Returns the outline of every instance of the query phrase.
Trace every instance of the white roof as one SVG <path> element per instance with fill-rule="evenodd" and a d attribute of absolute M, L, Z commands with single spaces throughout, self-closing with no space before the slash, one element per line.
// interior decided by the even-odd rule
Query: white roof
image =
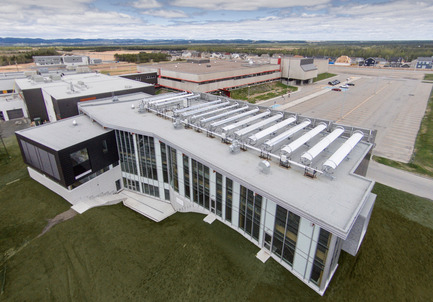
<path fill-rule="evenodd" d="M 96 73 L 86 73 L 84 74 L 65 75 L 59 80 L 52 80 L 48 77 L 44 78 L 44 81 L 40 82 L 36 82 L 30 78 L 16 80 L 17 85 L 23 90 L 29 89 L 40 88 L 57 100 L 76 97 L 120 91 L 127 89 L 143 88 L 144 87 L 152 86 L 152 84 L 144 83 L 116 76 L 112 76 Z"/>
<path fill-rule="evenodd" d="M 303 176 L 304 170 L 295 167 L 288 169 L 281 167 L 276 159 L 271 160 L 271 169 L 269 174 L 263 174 L 257 165 L 263 160 L 256 153 L 250 152 L 230 153 L 228 145 L 221 143 L 220 138 L 211 139 L 190 129 L 174 129 L 172 121 L 161 118 L 150 112 L 138 113 L 140 100 L 130 102 L 88 102 L 80 105 L 81 111 L 105 127 L 153 136 L 162 141 L 174 147 L 187 155 L 192 156 L 212 169 L 220 172 L 238 182 L 247 186 L 256 192 L 277 203 L 297 214 L 308 219 L 342 238 L 346 238 L 355 220 L 368 198 L 374 182 L 363 177 L 352 173 L 371 148 L 372 144 L 363 141 L 357 144 L 347 159 L 346 158 L 335 172 L 335 180 L 323 175 L 315 179 Z M 323 163 L 347 138 L 339 137 L 336 146 L 329 147 L 329 151 L 324 151 L 316 163 Z M 292 157 L 299 157 L 306 149 L 302 149 Z M 311 144 L 313 145 L 323 137 L 318 137 Z M 130 109 L 133 103 L 135 109 Z"/>
<path fill-rule="evenodd" d="M 53 123 L 47 123 L 39 126 L 17 131 L 17 133 L 33 141 L 37 142 L 54 150 L 58 151 L 103 134 L 104 134 L 110 130 L 104 129 L 97 124 L 93 122 L 85 116 L 81 115 L 61 120 Z M 73 122 L 73 121 L 75 121 L 75 126 Z"/>

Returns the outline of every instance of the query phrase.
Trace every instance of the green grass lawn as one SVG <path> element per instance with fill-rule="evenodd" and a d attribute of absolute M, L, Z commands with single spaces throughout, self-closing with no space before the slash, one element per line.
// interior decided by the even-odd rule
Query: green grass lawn
<path fill-rule="evenodd" d="M 289 92 L 293 92 L 298 90 L 298 87 L 285 85 L 280 82 L 271 82 L 273 83 L 268 83 L 237 89 L 231 91 L 231 98 L 235 99 L 249 101 L 247 102 L 254 103 L 260 101 L 269 99 L 286 94 Z"/>
<path fill-rule="evenodd" d="M 323 298 L 272 259 L 263 264 L 255 256 L 259 249 L 238 233 L 216 220 L 211 226 L 203 222 L 204 215 L 192 213 L 177 213 L 160 223 L 155 223 L 121 205 L 96 208 L 55 226 L 42 237 L 36 238 L 46 224 L 46 220 L 70 208 L 64 200 L 25 176 L 25 167 L 20 164 L 15 143 L 11 148 L 15 165 L 19 165 L 20 181 L 0 188 L 0 251 L 18 251 L 11 257 L 0 264 L 0 272 L 3 264 L 7 265 L 4 293 L 0 297 L 0 301 L 337 301 L 430 301 L 432 296 L 431 278 L 433 271 L 433 202 L 378 184 L 373 189 L 378 196 L 366 236 L 357 257 L 353 257 L 343 252 L 340 258 L 339 267 Z M 2 168 L 0 175 L 5 176 Z"/>
<path fill-rule="evenodd" d="M 415 144 L 413 158 L 410 163 L 404 163 L 387 159 L 382 157 L 374 156 L 373 159 L 380 163 L 405 170 L 425 175 L 433 176 L 433 89 L 432 89 L 427 106 L 426 112 L 422 120 Z"/>
<path fill-rule="evenodd" d="M 328 73 L 321 73 L 320 75 L 319 73 L 317 77 L 313 79 L 313 82 L 321 81 L 322 80 L 332 77 L 336 76 L 336 74 Z"/>
<path fill-rule="evenodd" d="M 424 79 L 425 80 L 429 81 L 433 81 L 433 74 L 425 74 Z"/>

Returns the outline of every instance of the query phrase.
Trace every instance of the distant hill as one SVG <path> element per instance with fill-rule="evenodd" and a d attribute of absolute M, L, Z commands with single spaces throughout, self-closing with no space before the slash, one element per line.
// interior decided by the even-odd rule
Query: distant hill
<path fill-rule="evenodd" d="M 256 44 L 279 43 L 306 43 L 306 41 L 278 41 L 256 40 L 245 40 L 241 39 L 231 40 L 221 40 L 217 39 L 213 40 L 195 40 L 173 39 L 145 40 L 147 39 L 52 39 L 30 38 L 19 38 L 7 37 L 5 38 L 0 38 L 0 45 L 5 46 L 21 46 L 25 45 L 34 46 L 53 46 L 60 45 L 64 46 L 73 45 L 127 45 L 175 45 L 198 44 Z"/>

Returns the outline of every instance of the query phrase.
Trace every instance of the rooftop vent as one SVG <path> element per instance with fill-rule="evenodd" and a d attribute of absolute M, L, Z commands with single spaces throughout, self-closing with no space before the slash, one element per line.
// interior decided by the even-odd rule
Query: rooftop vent
<path fill-rule="evenodd" d="M 176 119 L 173 123 L 173 125 L 175 129 L 179 129 L 182 128 L 182 123 L 180 119 Z"/>
<path fill-rule="evenodd" d="M 120 99 L 116 96 L 114 96 L 112 100 L 112 102 L 118 102 L 119 100 Z"/>
<path fill-rule="evenodd" d="M 72 126 L 77 126 L 77 121 L 74 119 L 72 123 L 74 125 Z"/>
<path fill-rule="evenodd" d="M 135 109 L 135 105 L 133 104 L 131 104 L 131 109 L 134 110 Z"/>
<path fill-rule="evenodd" d="M 240 152 L 240 148 L 241 146 L 239 141 L 237 140 L 233 140 L 231 145 L 229 147 L 230 153 L 231 153 L 235 154 Z"/>
<path fill-rule="evenodd" d="M 142 100 L 139 105 L 139 107 L 138 112 L 140 113 L 144 113 L 145 111 L 145 105 L 143 100 Z"/>
<path fill-rule="evenodd" d="M 261 172 L 265 174 L 269 174 L 270 172 L 270 166 L 271 168 L 269 161 L 264 160 L 259 163 L 259 168 Z"/>

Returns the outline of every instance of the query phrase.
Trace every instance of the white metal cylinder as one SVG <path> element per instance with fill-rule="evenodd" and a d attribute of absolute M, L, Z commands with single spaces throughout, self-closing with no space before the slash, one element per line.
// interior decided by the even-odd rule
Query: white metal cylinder
<path fill-rule="evenodd" d="M 275 137 L 269 140 L 264 143 L 264 148 L 267 150 L 271 150 L 273 146 L 281 142 L 294 134 L 299 131 L 308 126 L 311 122 L 308 118 L 301 123 L 295 126 Z"/>
<path fill-rule="evenodd" d="M 258 142 L 257 141 L 278 130 L 296 121 L 296 116 L 292 116 L 276 124 L 261 131 L 257 133 L 256 133 L 248 138 L 250 145 L 254 145 Z"/>
<path fill-rule="evenodd" d="M 281 150 L 281 155 L 289 156 L 296 150 L 312 138 L 318 134 L 325 129 L 326 129 L 327 125 L 324 123 L 320 123 L 314 128 L 309 131 L 302 136 L 283 148 Z"/>
<path fill-rule="evenodd" d="M 363 137 L 364 135 L 362 131 L 355 131 L 352 135 L 328 160 L 327 159 L 323 165 L 325 171 L 329 171 L 330 169 L 335 170 L 337 167 L 358 143 Z"/>
<path fill-rule="evenodd" d="M 305 164 L 310 164 L 313 159 L 327 147 L 344 132 L 344 128 L 340 127 L 337 127 L 329 134 L 320 141 L 301 156 L 301 162 Z"/>

